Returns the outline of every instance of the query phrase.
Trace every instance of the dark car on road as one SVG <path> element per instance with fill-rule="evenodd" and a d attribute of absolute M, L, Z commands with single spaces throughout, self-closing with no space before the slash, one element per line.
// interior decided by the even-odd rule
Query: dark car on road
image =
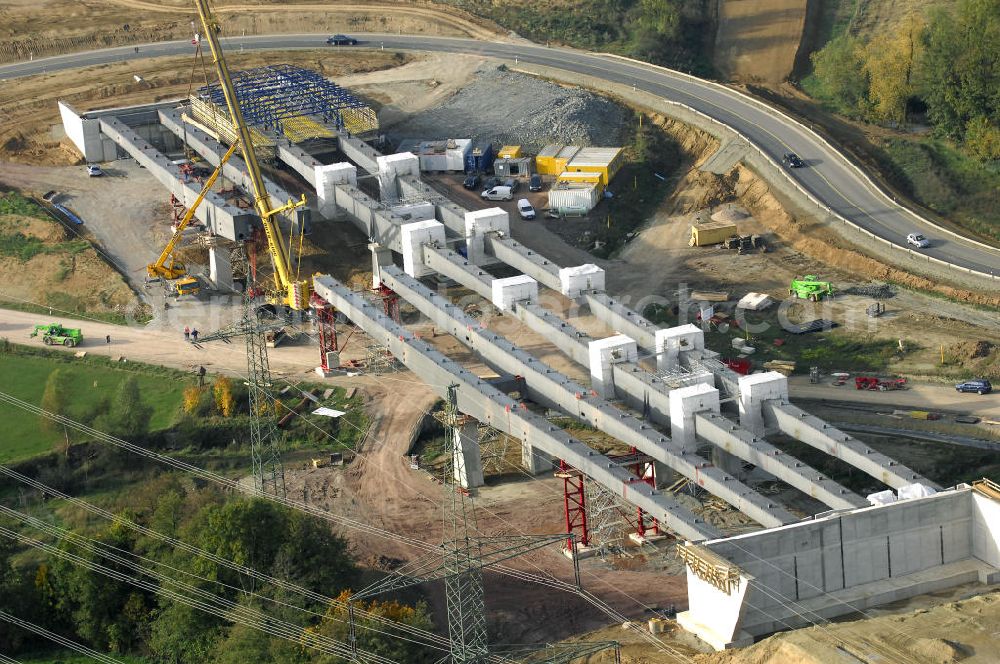
<path fill-rule="evenodd" d="M 505 186 L 510 188 L 511 192 L 517 191 L 519 183 L 515 178 L 508 178 L 502 183 L 504 187 Z"/>
<path fill-rule="evenodd" d="M 463 184 L 463 188 L 471 190 L 477 189 L 480 183 L 480 177 L 475 174 L 470 174 L 464 179 Z"/>
<path fill-rule="evenodd" d="M 990 393 L 992 390 L 992 385 L 987 379 L 975 379 L 960 383 L 955 385 L 956 391 L 964 393 L 977 393 L 981 395 Z"/>
<path fill-rule="evenodd" d="M 542 179 L 540 175 L 536 173 L 531 175 L 529 182 L 529 191 L 533 192 L 537 192 L 541 191 L 543 187 L 543 183 Z"/>
<path fill-rule="evenodd" d="M 350 46 L 357 45 L 358 41 L 357 39 L 340 34 L 336 34 L 328 38 L 325 42 L 329 45 L 340 46 Z"/>
<path fill-rule="evenodd" d="M 783 155 L 782 161 L 784 165 L 790 168 L 800 168 L 806 165 L 801 158 L 794 153 L 787 153 Z"/>
<path fill-rule="evenodd" d="M 488 177 L 483 182 L 483 190 L 491 189 L 501 184 L 501 179 L 497 177 Z"/>

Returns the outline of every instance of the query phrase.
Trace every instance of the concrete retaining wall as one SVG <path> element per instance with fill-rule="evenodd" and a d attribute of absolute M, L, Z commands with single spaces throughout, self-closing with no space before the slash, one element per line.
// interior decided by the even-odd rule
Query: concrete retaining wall
<path fill-rule="evenodd" d="M 743 596 L 703 583 L 689 583 L 689 595 L 696 586 L 700 597 L 691 599 L 691 609 L 678 617 L 681 624 L 717 647 L 780 630 L 802 625 L 970 581 L 990 581 L 999 575 L 997 549 L 988 545 L 1000 536 L 1000 504 L 966 486 L 931 496 L 832 514 L 802 523 L 704 543 L 699 545 L 737 567 L 749 589 Z M 733 615 L 735 610 L 742 616 L 737 625 L 718 621 L 716 616 Z M 688 564 L 689 579 L 700 575 Z"/>

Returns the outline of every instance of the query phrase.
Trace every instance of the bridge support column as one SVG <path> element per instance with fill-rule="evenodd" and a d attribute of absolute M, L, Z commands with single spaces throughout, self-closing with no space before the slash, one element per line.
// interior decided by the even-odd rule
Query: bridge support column
<path fill-rule="evenodd" d="M 478 422 L 471 418 L 466 418 L 462 424 L 454 429 L 453 454 L 454 480 L 464 488 L 468 489 L 483 486 L 484 478 L 479 440 L 479 433 Z"/>
<path fill-rule="evenodd" d="M 763 438 L 766 428 L 763 413 L 763 402 L 770 400 L 788 400 L 788 390 L 787 377 L 777 372 L 766 373 L 741 376 L 738 381 L 739 389 L 739 400 L 740 426 Z"/>
<path fill-rule="evenodd" d="M 217 246 L 213 246 L 209 248 L 210 270 L 210 279 L 218 291 L 230 291 L 234 290 L 232 267 L 230 257 L 231 250 Z"/>
<path fill-rule="evenodd" d="M 692 323 L 671 328 L 655 330 L 655 350 L 657 358 L 657 370 L 662 371 L 667 371 L 678 367 L 680 354 L 687 351 L 696 350 L 705 350 L 704 331 Z"/>
<path fill-rule="evenodd" d="M 591 341 L 588 347 L 590 371 L 594 390 L 605 399 L 613 399 L 615 395 L 613 376 L 613 365 L 620 362 L 638 362 L 637 343 L 626 335 L 616 335 L 608 338 Z"/>
<path fill-rule="evenodd" d="M 393 266 L 392 251 L 388 248 L 375 242 L 369 243 L 368 247 L 372 255 L 372 270 L 373 274 L 372 285 L 373 290 L 377 289 L 381 287 L 381 277 L 380 279 L 381 267 Z"/>
<path fill-rule="evenodd" d="M 670 392 L 670 407 L 671 439 L 675 445 L 685 452 L 695 452 L 697 448 L 695 425 L 695 415 L 700 412 L 710 411 L 716 413 L 720 412 L 719 392 L 716 388 L 703 384 L 697 384 L 691 386 L 675 389 Z"/>
<path fill-rule="evenodd" d="M 485 235 L 492 233 L 498 233 L 505 236 L 509 236 L 509 214 L 501 208 L 495 207 L 481 210 L 467 211 L 464 217 L 467 257 L 470 263 L 477 265 L 482 265 L 488 262 L 485 250 Z"/>
<path fill-rule="evenodd" d="M 357 187 L 357 168 L 349 163 L 343 162 L 332 164 L 315 166 L 315 186 L 317 194 L 317 210 L 322 217 L 332 219 L 336 214 L 337 208 L 335 198 L 335 186 L 347 184 Z"/>
<path fill-rule="evenodd" d="M 522 441 L 522 466 L 529 474 L 538 475 L 550 471 L 558 465 L 553 462 L 552 457 L 541 450 L 532 446 L 526 441 Z"/>

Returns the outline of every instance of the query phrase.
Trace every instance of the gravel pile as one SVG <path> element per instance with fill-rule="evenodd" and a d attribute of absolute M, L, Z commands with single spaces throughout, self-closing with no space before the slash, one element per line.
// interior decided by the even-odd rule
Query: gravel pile
<path fill-rule="evenodd" d="M 502 67 L 481 68 L 473 81 L 440 106 L 410 117 L 387 130 L 388 137 L 395 142 L 407 138 L 434 140 L 453 138 L 467 138 L 487 140 L 497 145 L 506 144 L 520 145 L 533 154 L 547 144 L 554 143 L 588 146 L 621 146 L 629 113 L 626 108 L 584 90 L 566 88 L 525 75 L 509 71 Z"/>
<path fill-rule="evenodd" d="M 876 284 L 871 284 L 855 286 L 848 288 L 843 291 L 846 294 L 864 296 L 879 300 L 892 298 L 896 293 L 896 289 L 888 284 Z"/>

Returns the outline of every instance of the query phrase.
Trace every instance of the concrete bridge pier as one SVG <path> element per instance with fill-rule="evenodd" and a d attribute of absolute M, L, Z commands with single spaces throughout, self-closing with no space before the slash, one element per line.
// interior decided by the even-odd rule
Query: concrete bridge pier
<path fill-rule="evenodd" d="M 453 454 L 453 479 L 464 488 L 469 489 L 484 486 L 484 477 L 479 440 L 479 430 L 478 423 L 474 418 L 466 417 L 460 425 L 454 429 Z"/>
<path fill-rule="evenodd" d="M 381 268 L 393 265 L 392 250 L 376 242 L 367 244 L 372 256 L 372 269 L 373 273 L 372 286 L 373 290 L 381 287 Z"/>
<path fill-rule="evenodd" d="M 533 446 L 525 440 L 522 440 L 522 466 L 525 471 L 532 475 L 539 475 L 552 470 L 556 465 L 553 461 L 552 457 L 540 449 Z"/>

